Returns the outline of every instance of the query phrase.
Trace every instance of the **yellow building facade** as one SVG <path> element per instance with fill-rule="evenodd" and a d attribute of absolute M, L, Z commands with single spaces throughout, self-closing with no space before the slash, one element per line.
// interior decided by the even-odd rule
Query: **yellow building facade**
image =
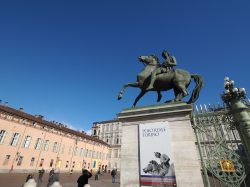
<path fill-rule="evenodd" d="M 47 171 L 51 170 L 52 168 L 56 168 L 60 170 L 60 172 L 80 172 L 83 168 L 94 171 L 99 169 L 103 170 L 107 169 L 108 159 L 109 145 L 101 140 L 92 137 L 83 132 L 76 131 L 68 128 L 64 125 L 59 123 L 46 121 L 42 116 L 34 116 L 26 113 L 22 110 L 17 110 L 6 106 L 0 105 L 0 172 L 4 173 L 11 172 L 35 172 L 43 168 Z"/>

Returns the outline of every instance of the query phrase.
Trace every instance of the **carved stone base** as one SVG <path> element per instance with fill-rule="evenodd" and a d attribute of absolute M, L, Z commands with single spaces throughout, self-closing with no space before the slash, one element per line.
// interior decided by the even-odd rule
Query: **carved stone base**
<path fill-rule="evenodd" d="M 117 115 L 119 120 L 122 122 L 122 134 L 121 157 L 121 172 L 120 187 L 140 187 L 140 160 L 139 133 L 138 128 L 140 124 L 152 124 L 165 123 L 168 128 L 170 136 L 170 141 L 162 144 L 164 146 L 169 146 L 171 149 L 171 160 L 174 164 L 177 187 L 200 187 L 204 186 L 201 174 L 201 168 L 197 150 L 196 150 L 194 133 L 190 121 L 190 117 L 192 109 L 192 105 L 180 102 L 182 103 L 177 103 L 158 105 L 126 109 Z"/>

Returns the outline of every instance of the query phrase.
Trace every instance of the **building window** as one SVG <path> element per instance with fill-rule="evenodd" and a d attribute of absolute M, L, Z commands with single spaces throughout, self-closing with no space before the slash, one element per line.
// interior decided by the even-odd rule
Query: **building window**
<path fill-rule="evenodd" d="M 66 161 L 66 165 L 65 168 L 68 168 L 69 164 L 69 161 Z"/>
<path fill-rule="evenodd" d="M 31 158 L 30 167 L 33 167 L 35 159 L 35 157 L 33 157 Z"/>
<path fill-rule="evenodd" d="M 81 148 L 80 151 L 79 156 L 83 156 L 83 148 Z"/>
<path fill-rule="evenodd" d="M 64 149 L 65 145 L 63 144 L 61 147 L 61 154 L 65 153 L 64 152 Z"/>
<path fill-rule="evenodd" d="M 26 136 L 24 142 L 23 146 L 24 148 L 28 148 L 30 144 L 31 140 L 31 136 Z"/>
<path fill-rule="evenodd" d="M 118 158 L 118 149 L 114 149 L 114 158 Z"/>
<path fill-rule="evenodd" d="M 19 133 L 13 133 L 13 134 L 10 144 L 12 146 L 16 146 L 18 142 L 20 135 Z"/>
<path fill-rule="evenodd" d="M 39 150 L 42 144 L 42 142 L 41 138 L 37 138 L 37 141 L 34 148 L 38 150 L 38 148 Z"/>
<path fill-rule="evenodd" d="M 53 149 L 52 151 L 56 153 L 58 152 L 59 143 L 58 142 L 54 142 Z"/>
<path fill-rule="evenodd" d="M 86 149 L 85 153 L 85 157 L 89 156 L 88 155 L 88 151 L 90 150 Z"/>
<path fill-rule="evenodd" d="M 119 144 L 119 138 L 116 139 L 116 144 Z"/>
<path fill-rule="evenodd" d="M 89 158 L 92 158 L 93 152 L 91 149 L 89 152 Z"/>
<path fill-rule="evenodd" d="M 1 130 L 0 133 L 0 144 L 3 144 L 6 134 L 6 131 L 5 130 Z"/>
<path fill-rule="evenodd" d="M 40 167 L 42 167 L 44 162 L 44 159 L 41 159 L 39 166 Z"/>
<path fill-rule="evenodd" d="M 71 147 L 70 145 L 68 154 L 70 155 L 71 153 L 72 145 Z"/>
<path fill-rule="evenodd" d="M 4 162 L 3 163 L 4 166 L 8 165 L 10 159 L 10 155 L 6 155 L 5 158 Z"/>
<path fill-rule="evenodd" d="M 53 165 L 54 159 L 51 159 L 50 163 L 50 167 L 54 166 Z"/>
<path fill-rule="evenodd" d="M 21 166 L 23 160 L 23 156 L 19 156 L 17 162 L 17 166 Z"/>
<path fill-rule="evenodd" d="M 111 158 L 111 150 L 109 150 L 108 158 Z"/>
<path fill-rule="evenodd" d="M 49 140 L 45 140 L 43 147 L 44 152 L 45 151 L 48 151 L 49 147 Z"/>
<path fill-rule="evenodd" d="M 74 155 L 75 157 L 78 153 L 78 147 L 75 147 L 74 151 Z"/>

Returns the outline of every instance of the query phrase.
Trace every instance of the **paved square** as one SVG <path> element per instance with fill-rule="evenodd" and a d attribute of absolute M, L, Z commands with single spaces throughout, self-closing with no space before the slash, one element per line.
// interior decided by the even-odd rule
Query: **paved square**
<path fill-rule="evenodd" d="M 25 181 L 28 174 L 16 174 L 12 173 L 10 174 L 0 174 L 0 182 L 1 180 L 0 186 L 3 187 L 19 187 L 23 185 Z M 107 174 L 101 175 L 99 180 L 94 180 L 94 176 L 93 176 L 89 179 L 89 183 L 91 186 L 92 187 L 119 187 L 120 185 L 119 180 L 119 176 L 118 174 L 116 183 L 112 183 L 111 180 L 111 176 L 108 172 Z M 63 187 L 77 187 L 77 180 L 80 175 L 80 173 L 75 173 L 71 175 L 67 173 L 61 173 L 60 176 L 60 183 L 61 183 Z M 44 173 L 43 181 L 44 181 L 41 187 L 47 187 L 48 175 L 48 173 L 46 173 L 45 175 Z M 35 177 L 34 177 L 37 183 L 37 174 L 35 174 Z"/>

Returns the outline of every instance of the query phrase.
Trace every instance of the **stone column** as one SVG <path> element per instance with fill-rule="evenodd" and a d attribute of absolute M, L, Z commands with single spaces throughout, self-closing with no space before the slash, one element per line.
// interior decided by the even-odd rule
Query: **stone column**
<path fill-rule="evenodd" d="M 192 110 L 192 105 L 180 102 L 180 103 L 167 104 L 133 108 L 124 110 L 117 115 L 119 120 L 122 122 L 122 134 L 121 157 L 121 172 L 120 187 L 139 187 L 140 185 L 139 153 L 139 143 L 138 128 L 139 124 L 154 123 L 160 122 L 168 124 L 170 133 L 170 142 L 164 142 L 171 146 L 172 157 L 171 159 L 174 163 L 176 180 L 178 187 L 186 187 L 190 186 L 195 187 L 200 187 L 204 186 L 201 174 L 201 168 L 197 150 L 195 144 L 195 136 L 191 124 L 190 117 Z"/>

